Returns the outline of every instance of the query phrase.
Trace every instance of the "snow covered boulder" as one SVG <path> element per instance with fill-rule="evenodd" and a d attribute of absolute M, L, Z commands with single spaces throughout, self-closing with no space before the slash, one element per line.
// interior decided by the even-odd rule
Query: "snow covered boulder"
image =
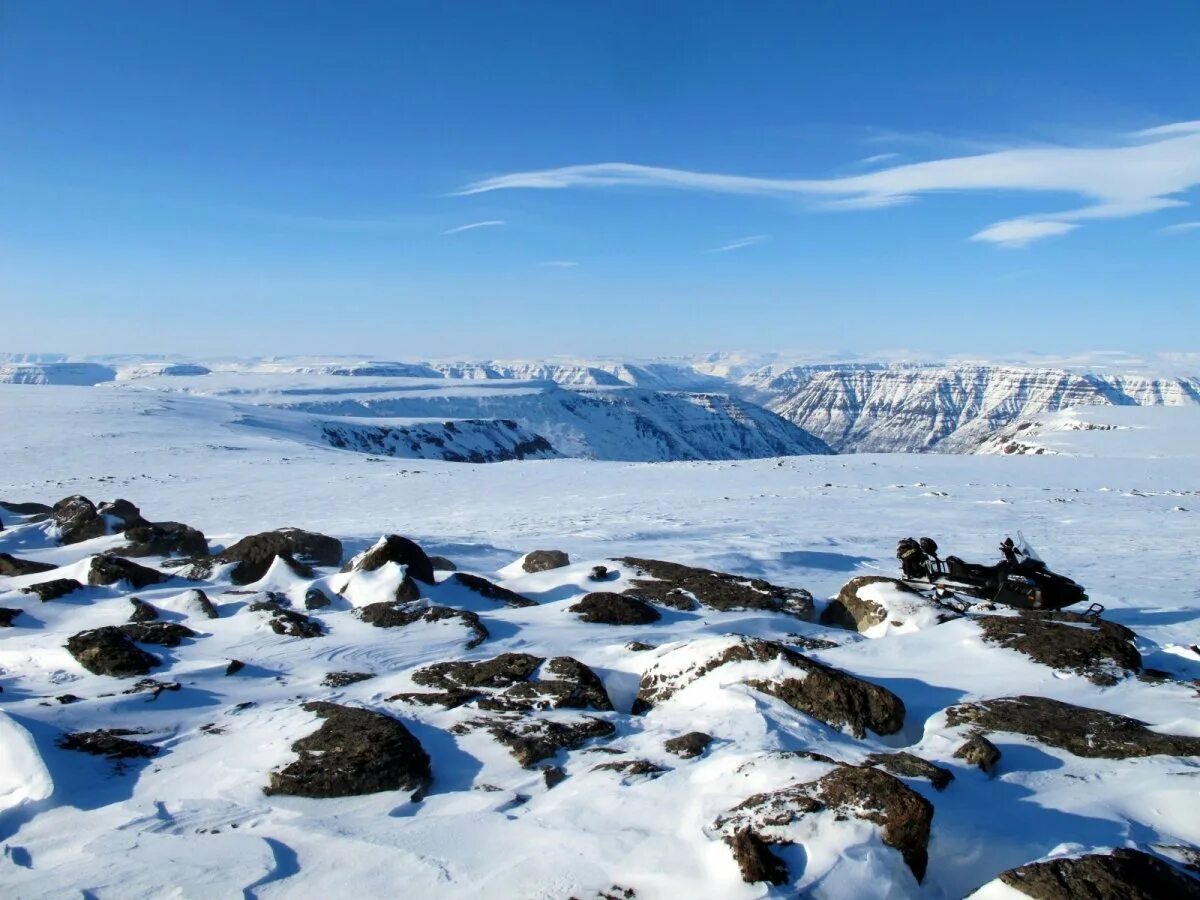
<path fill-rule="evenodd" d="M 1038 662 L 1060 671 L 1067 671 L 1082 675 L 1097 685 L 1111 686 L 1121 679 L 1142 670 L 1142 659 L 1133 642 L 1137 636 L 1132 631 L 1116 623 L 1065 611 L 1024 610 L 1012 615 L 995 615 L 981 616 L 975 619 L 982 629 L 985 642 L 998 645 L 1025 654 Z"/>
<path fill-rule="evenodd" d="M 878 770 L 833 763 L 825 774 L 813 781 L 803 781 L 747 798 L 712 824 L 713 832 L 724 837 L 734 853 L 745 880 L 784 884 L 790 877 L 785 862 L 771 854 L 768 846 L 822 842 L 847 845 L 838 855 L 850 859 L 862 858 L 853 845 L 865 843 L 861 832 L 843 825 L 850 819 L 876 826 L 883 844 L 896 850 L 919 883 L 924 876 L 928 860 L 927 849 L 934 810 L 928 801 L 894 777 Z"/>
<path fill-rule="evenodd" d="M 161 662 L 158 658 L 138 647 L 120 628 L 112 625 L 77 633 L 68 639 L 66 649 L 85 669 L 94 674 L 123 678 L 145 675 Z"/>
<path fill-rule="evenodd" d="M 300 757 L 279 771 L 271 773 L 265 793 L 320 798 L 354 796 L 395 790 L 422 791 L 431 781 L 430 758 L 415 736 L 397 719 L 375 711 L 317 701 L 304 704 L 303 708 L 324 720 L 317 730 L 293 743 L 292 748 Z"/>
<path fill-rule="evenodd" d="M 248 610 L 252 612 L 264 612 L 269 616 L 267 623 L 276 634 L 307 639 L 324 636 L 324 628 L 320 622 L 308 616 L 287 608 L 287 599 L 274 592 L 265 592 L 264 599 L 253 602 L 248 605 Z"/>
<path fill-rule="evenodd" d="M 40 574 L 58 568 L 54 565 L 15 557 L 7 553 L 0 553 L 0 576 L 9 577 L 16 577 L 33 574 Z"/>
<path fill-rule="evenodd" d="M 594 592 L 585 595 L 580 601 L 568 608 L 569 612 L 578 613 L 583 622 L 615 625 L 642 625 L 651 624 L 661 619 L 661 614 L 651 606 L 638 598 L 610 592 Z"/>
<path fill-rule="evenodd" d="M 693 690 L 702 680 L 717 689 L 735 680 L 777 698 L 804 713 L 835 728 L 846 729 L 857 738 L 865 737 L 868 729 L 880 735 L 894 734 L 903 726 L 905 710 L 902 700 L 886 689 L 810 659 L 777 642 L 735 635 L 689 641 L 665 652 L 643 673 L 632 712 L 641 714 L 677 696 Z M 696 698 L 700 703 L 703 691 Z"/>
<path fill-rule="evenodd" d="M 465 722 L 453 727 L 451 731 L 461 734 L 483 727 L 500 743 L 505 746 L 520 765 L 527 769 L 532 768 L 539 762 L 553 757 L 563 750 L 578 749 L 590 740 L 613 736 L 616 728 L 610 723 L 594 717 L 587 716 L 573 719 L 523 718 L 514 720 L 500 719 L 482 719 Z"/>
<path fill-rule="evenodd" d="M 282 528 L 245 537 L 216 555 L 218 561 L 236 563 L 229 576 L 235 584 L 248 584 L 264 577 L 276 557 L 280 557 L 294 569 L 302 571 L 309 566 L 337 566 L 341 564 L 343 551 L 341 542 L 332 537 L 296 528 Z"/>
<path fill-rule="evenodd" d="M 713 740 L 712 736 L 703 732 L 694 731 L 664 741 L 664 750 L 684 759 L 690 759 L 702 755 Z"/>
<path fill-rule="evenodd" d="M 635 577 L 626 593 L 673 608 L 686 610 L 693 609 L 696 603 L 718 611 L 762 610 L 783 613 L 807 621 L 812 619 L 813 603 L 811 594 L 805 589 L 781 587 L 761 579 L 743 577 L 665 561 L 627 557 L 616 560 L 634 570 Z"/>
<path fill-rule="evenodd" d="M 506 653 L 488 660 L 442 662 L 421 669 L 413 674 L 413 681 L 422 686 L 439 688 L 447 693 L 436 698 L 431 695 L 398 695 L 397 699 L 420 702 L 462 705 L 462 692 L 472 692 L 479 708 L 491 711 L 518 712 L 560 708 L 611 711 L 613 706 L 603 684 L 590 668 L 571 657 L 556 657 L 550 660 L 524 653 Z"/>
<path fill-rule="evenodd" d="M 410 577 L 429 584 L 436 583 L 433 564 L 422 548 L 412 540 L 395 534 L 384 535 L 370 548 L 352 559 L 343 570 L 344 573 L 359 572 L 374 572 L 390 563 L 404 568 Z"/>
<path fill-rule="evenodd" d="M 568 554 L 558 550 L 535 550 L 526 555 L 521 562 L 521 568 L 528 573 L 534 573 L 551 570 L 568 566 L 570 562 Z"/>
<path fill-rule="evenodd" d="M 1018 696 L 961 704 L 947 708 L 946 715 L 949 726 L 966 725 L 985 732 L 1008 732 L 1029 736 L 1045 744 L 1065 750 L 1077 756 L 1091 758 L 1118 759 L 1155 755 L 1200 756 L 1200 737 L 1173 735 L 1151 730 L 1146 723 L 1124 716 L 1035 696 Z"/>
<path fill-rule="evenodd" d="M 143 566 L 112 554 L 103 554 L 92 557 L 88 571 L 88 584 L 94 586 L 111 585 L 124 581 L 136 590 L 167 581 L 170 576 L 151 568 Z"/>
<path fill-rule="evenodd" d="M 1003 872 L 994 880 L 969 896 L 975 900 L 1024 896 L 1045 900 L 1157 900 L 1172 898 L 1176 900 L 1200 900 L 1200 881 L 1161 859 L 1136 849 L 1120 848 L 1108 853 L 1093 853 L 1055 858 L 1031 863 Z"/>
<path fill-rule="evenodd" d="M 954 779 L 954 774 L 947 769 L 906 751 L 894 753 L 871 753 L 863 761 L 863 765 L 880 768 L 897 777 L 928 780 L 936 790 L 943 791 Z"/>
<path fill-rule="evenodd" d="M 472 591 L 487 599 L 502 603 L 511 608 L 518 608 L 536 606 L 537 602 L 479 576 L 466 573 L 455 573 L 443 583 L 450 583 L 459 585 Z"/>
<path fill-rule="evenodd" d="M 477 615 L 469 611 L 435 605 L 422 601 L 410 602 L 390 601 L 369 604 L 356 610 L 356 615 L 364 621 L 376 627 L 384 628 L 405 627 L 419 622 L 434 623 L 457 621 L 466 627 L 470 636 L 465 646 L 471 650 L 489 637 L 489 633 Z"/>
<path fill-rule="evenodd" d="M 872 638 L 882 637 L 890 632 L 907 633 L 935 625 L 959 617 L 959 613 L 918 592 L 899 580 L 881 576 L 859 576 L 850 580 L 829 603 L 821 615 L 820 624 L 858 631 Z"/>
<path fill-rule="evenodd" d="M 50 517 L 59 541 L 63 544 L 72 544 L 102 536 L 107 532 L 106 523 L 94 504 L 88 498 L 81 495 L 73 495 L 57 502 L 51 509 Z"/>
<path fill-rule="evenodd" d="M 207 556 L 209 552 L 207 541 L 202 532 L 185 524 L 176 522 L 155 522 L 136 525 L 125 529 L 124 536 L 128 543 L 119 548 L 118 553 L 131 557 L 182 555 L 192 557 L 200 557 Z"/>

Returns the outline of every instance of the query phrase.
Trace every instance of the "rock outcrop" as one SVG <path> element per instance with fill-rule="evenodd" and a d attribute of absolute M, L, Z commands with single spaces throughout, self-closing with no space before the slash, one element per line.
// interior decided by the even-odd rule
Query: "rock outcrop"
<path fill-rule="evenodd" d="M 1041 663 L 1057 670 L 1073 672 L 1084 676 L 1097 685 L 1109 686 L 1142 669 L 1142 659 L 1133 642 L 1137 635 L 1119 624 L 1066 611 L 1023 610 L 1014 615 L 999 615 L 982 616 L 975 619 L 982 629 L 985 641 L 1022 653 Z"/>
<path fill-rule="evenodd" d="M 447 578 L 445 583 L 457 584 L 474 592 L 487 599 L 502 603 L 511 608 L 516 608 L 536 606 L 537 602 L 479 576 L 466 573 L 457 573 Z"/>
<path fill-rule="evenodd" d="M 216 555 L 216 561 L 236 564 L 230 573 L 230 579 L 236 584 L 248 584 L 263 578 L 276 557 L 280 557 L 294 569 L 303 573 L 311 566 L 341 566 L 343 551 L 341 542 L 332 537 L 296 528 L 282 528 L 247 536 Z"/>
<path fill-rule="evenodd" d="M 529 553 L 523 558 L 521 566 L 526 573 L 534 573 L 551 570 L 568 566 L 570 562 L 568 554 L 558 550 L 536 550 Z"/>
<path fill-rule="evenodd" d="M 77 580 L 69 578 L 63 578 L 36 583 L 23 589 L 21 593 L 34 594 L 43 602 L 47 602 L 58 599 L 83 588 L 82 584 Z"/>
<path fill-rule="evenodd" d="M 155 569 L 149 568 L 112 554 L 102 554 L 92 557 L 88 572 L 88 584 L 94 586 L 111 585 L 124 582 L 134 589 L 138 590 L 167 581 L 169 576 Z"/>
<path fill-rule="evenodd" d="M 651 606 L 639 598 L 610 592 L 594 592 L 585 595 L 581 600 L 569 608 L 570 612 L 577 613 L 583 622 L 613 625 L 642 625 L 651 624 L 661 619 L 661 614 Z"/>
<path fill-rule="evenodd" d="M 34 574 L 41 574 L 56 569 L 56 565 L 15 557 L 7 553 L 0 553 L 0 576 L 7 577 L 17 577 Z"/>
<path fill-rule="evenodd" d="M 625 593 L 673 608 L 686 610 L 694 608 L 696 601 L 708 608 L 720 611 L 760 610 L 783 613 L 807 621 L 813 617 L 812 595 L 804 589 L 781 587 L 759 578 L 746 578 L 725 573 L 658 560 L 625 557 L 617 560 L 634 571 L 635 576 Z"/>
<path fill-rule="evenodd" d="M 470 635 L 466 645 L 466 649 L 473 649 L 488 638 L 488 631 L 476 614 L 468 611 L 417 602 L 383 602 L 371 604 L 358 609 L 355 614 L 364 621 L 374 626 L 383 628 L 404 627 L 419 622 L 432 623 L 457 620 L 466 627 Z"/>
<path fill-rule="evenodd" d="M 1137 900 L 1200 900 L 1200 881 L 1157 857 L 1135 849 L 1119 848 L 1108 854 L 1094 853 L 1033 862 L 1001 873 L 996 880 L 1020 893 L 1038 900 Z"/>
<path fill-rule="evenodd" d="M 116 626 L 107 626 L 74 634 L 68 641 L 65 649 L 86 669 L 94 674 L 123 678 L 145 675 L 160 662 L 158 658 L 136 646 L 129 636 Z"/>
<path fill-rule="evenodd" d="M 373 572 L 388 563 L 393 563 L 405 567 L 408 576 L 429 584 L 436 583 L 433 564 L 422 548 L 412 540 L 395 534 L 384 535 L 374 546 L 357 556 L 344 568 L 342 572 Z"/>

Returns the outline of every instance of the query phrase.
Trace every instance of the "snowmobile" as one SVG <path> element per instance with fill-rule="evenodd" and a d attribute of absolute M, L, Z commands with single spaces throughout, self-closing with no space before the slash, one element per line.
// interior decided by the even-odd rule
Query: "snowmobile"
<path fill-rule="evenodd" d="M 999 546 L 1003 559 L 995 565 L 969 563 L 956 556 L 939 557 L 937 545 L 931 538 L 904 538 L 898 544 L 897 557 L 901 562 L 904 578 L 918 588 L 932 587 L 937 595 L 963 594 L 986 601 L 1024 609 L 1058 610 L 1088 600 L 1083 587 L 1068 577 L 1052 572 L 1018 532 L 1019 544 L 1009 537 Z M 1086 614 L 1097 615 L 1104 608 L 1092 603 Z"/>

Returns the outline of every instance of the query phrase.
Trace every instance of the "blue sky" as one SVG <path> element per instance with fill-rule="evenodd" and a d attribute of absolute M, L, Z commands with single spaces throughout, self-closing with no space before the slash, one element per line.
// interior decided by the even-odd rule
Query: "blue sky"
<path fill-rule="evenodd" d="M 746 3 L 56 2 L 9 2 L 0 11 L 0 350 L 212 354 L 357 353 L 404 359 L 568 354 L 657 355 L 728 349 L 908 349 L 953 354 L 1196 349 L 1200 310 L 1200 3 Z"/>

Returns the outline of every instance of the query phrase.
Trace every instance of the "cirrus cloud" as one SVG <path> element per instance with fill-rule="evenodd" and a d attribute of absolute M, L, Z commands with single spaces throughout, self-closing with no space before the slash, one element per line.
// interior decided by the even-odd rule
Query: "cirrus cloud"
<path fill-rule="evenodd" d="M 1012 148 L 888 167 L 857 175 L 824 179 L 775 178 L 684 170 L 620 162 L 580 165 L 502 175 L 469 184 L 454 193 L 464 196 L 499 190 L 594 188 L 621 186 L 673 189 L 750 196 L 786 197 L 803 196 L 824 209 L 870 209 L 908 202 L 922 195 L 952 192 L 1006 192 L 1077 195 L 1085 200 L 1084 206 L 1059 212 L 1031 214 L 990 224 L 970 237 L 974 240 L 1015 247 L 1074 230 L 1082 221 L 1130 217 L 1185 204 L 1175 196 L 1200 184 L 1200 120 L 1170 124 L 1114 137 L 1104 145 L 1087 147 L 1056 145 Z"/>

